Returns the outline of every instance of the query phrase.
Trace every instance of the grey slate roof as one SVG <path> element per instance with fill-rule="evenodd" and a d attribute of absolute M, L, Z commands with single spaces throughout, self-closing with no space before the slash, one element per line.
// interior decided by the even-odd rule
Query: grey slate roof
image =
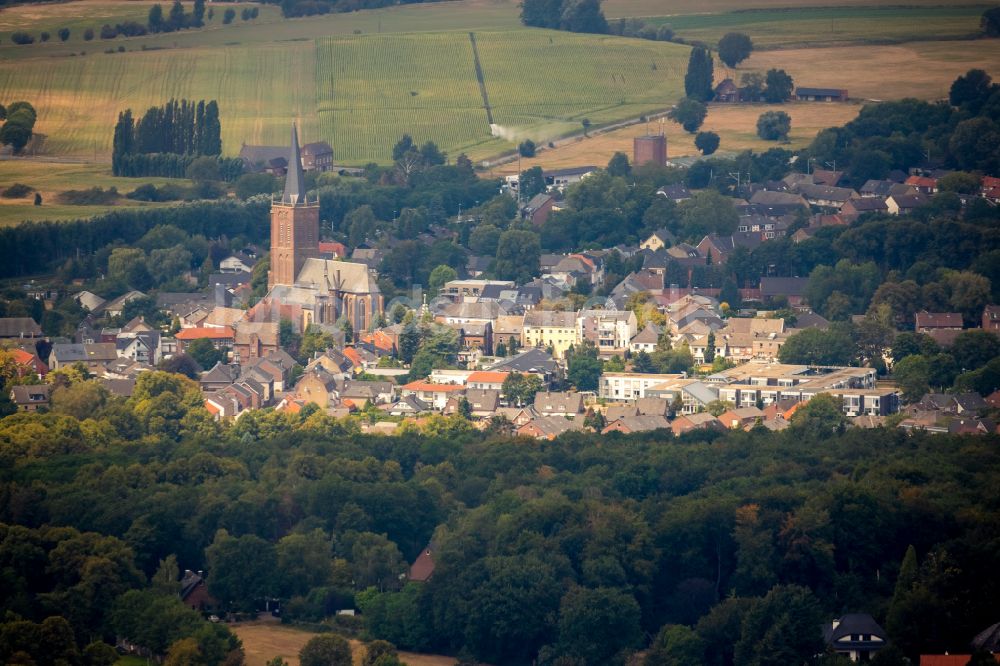
<path fill-rule="evenodd" d="M 0 338 L 37 337 L 42 336 L 42 331 L 39 325 L 30 317 L 12 317 L 8 318 L 0 318 Z"/>
<path fill-rule="evenodd" d="M 518 372 L 525 373 L 554 373 L 558 367 L 558 363 L 544 350 L 532 348 L 517 355 L 499 362 L 489 367 L 489 370 Z"/>
<path fill-rule="evenodd" d="M 286 176 L 285 186 L 282 197 L 282 204 L 295 205 L 304 203 L 306 193 L 296 126 L 293 122 L 291 133 L 291 144 L 288 170 Z"/>

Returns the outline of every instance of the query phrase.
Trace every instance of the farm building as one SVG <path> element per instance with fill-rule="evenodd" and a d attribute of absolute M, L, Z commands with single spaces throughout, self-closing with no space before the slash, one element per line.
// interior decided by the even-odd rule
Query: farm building
<path fill-rule="evenodd" d="M 289 146 L 256 146 L 243 144 L 239 156 L 248 171 L 263 171 L 277 175 L 285 175 L 288 166 Z M 333 165 L 333 149 L 326 141 L 306 143 L 301 148 L 301 158 L 302 168 L 307 171 L 329 171 Z"/>
<path fill-rule="evenodd" d="M 795 98 L 799 101 L 843 102 L 848 101 L 848 91 L 844 89 L 820 88 L 798 87 L 795 92 Z"/>
<path fill-rule="evenodd" d="M 726 78 L 715 87 L 714 94 L 714 101 L 720 103 L 736 103 L 744 101 L 744 89 L 738 87 L 731 78 Z"/>

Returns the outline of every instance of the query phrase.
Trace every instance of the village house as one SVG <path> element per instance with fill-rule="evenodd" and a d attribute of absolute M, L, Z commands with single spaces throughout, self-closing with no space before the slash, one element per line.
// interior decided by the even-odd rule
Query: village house
<path fill-rule="evenodd" d="M 754 406 L 730 409 L 717 417 L 724 427 L 732 429 L 748 429 L 754 426 L 757 422 L 761 422 L 766 418 L 763 411 Z"/>
<path fill-rule="evenodd" d="M 210 340 L 214 348 L 220 351 L 228 352 L 232 350 L 235 340 L 235 331 L 229 327 L 198 327 L 183 329 L 176 334 L 178 353 L 184 353 L 188 345 L 197 340 L 202 339 Z"/>
<path fill-rule="evenodd" d="M 445 408 L 450 397 L 464 391 L 465 387 L 461 384 L 437 384 L 422 380 L 417 380 L 402 386 L 400 392 L 402 397 L 412 395 L 439 412 Z"/>
<path fill-rule="evenodd" d="M 103 304 L 100 308 L 100 312 L 110 317 L 121 317 L 125 305 L 135 300 L 147 297 L 143 292 L 135 290 L 131 290 L 112 300 Z"/>
<path fill-rule="evenodd" d="M 433 409 L 432 405 L 420 399 L 414 394 L 403 395 L 399 400 L 384 408 L 391 416 L 415 416 L 428 413 Z"/>
<path fill-rule="evenodd" d="M 576 318 L 576 312 L 543 311 L 534 310 L 525 314 L 523 322 L 522 335 L 522 347 L 532 347 L 551 348 L 553 356 L 558 359 L 564 358 L 569 348 L 578 344 Z"/>
<path fill-rule="evenodd" d="M 602 430 L 602 434 L 608 434 L 613 432 L 617 432 L 626 434 L 670 428 L 670 422 L 665 416 L 649 415 L 634 415 L 632 416 L 621 416 L 609 422 Z"/>
<path fill-rule="evenodd" d="M 961 313 L 934 313 L 923 311 L 915 314 L 915 331 L 921 333 L 929 333 L 942 330 L 961 331 L 963 328 L 963 319 Z"/>
<path fill-rule="evenodd" d="M 534 409 L 542 416 L 561 416 L 567 418 L 573 418 L 584 412 L 583 394 L 575 392 L 553 392 L 546 391 L 535 394 Z"/>
<path fill-rule="evenodd" d="M 548 193 L 538 193 L 521 208 L 521 218 L 538 227 L 542 226 L 547 220 L 552 211 L 556 199 Z"/>
<path fill-rule="evenodd" d="M 986 305 L 982 315 L 982 321 L 981 326 L 983 330 L 996 332 L 1000 335 L 1000 306 L 996 305 Z"/>
<path fill-rule="evenodd" d="M 444 411 L 445 415 L 457 412 L 457 403 L 463 398 L 468 401 L 472 417 L 479 419 L 488 418 L 494 415 L 500 406 L 501 393 L 499 389 L 488 389 L 466 388 L 463 396 L 452 396 L 449 401 Z"/>
<path fill-rule="evenodd" d="M 28 344 L 23 348 L 14 348 L 7 351 L 17 367 L 17 375 L 19 378 L 31 375 L 36 375 L 43 379 L 49 371 L 49 367 L 40 359 L 33 345 Z"/>
<path fill-rule="evenodd" d="M 845 656 L 853 662 L 867 663 L 871 661 L 874 654 L 888 644 L 889 638 L 887 634 L 869 614 L 854 613 L 844 615 L 823 626 L 823 638 L 825 643 L 836 654 Z"/>
<path fill-rule="evenodd" d="M 251 273 L 256 263 L 256 259 L 250 257 L 241 253 L 237 253 L 224 259 L 219 262 L 219 271 L 222 273 L 239 273 L 237 272 Z"/>
<path fill-rule="evenodd" d="M 337 387 L 336 376 L 318 367 L 304 373 L 296 384 L 294 389 L 296 397 L 306 403 L 314 403 L 322 409 L 338 406 L 340 401 L 337 395 Z"/>
<path fill-rule="evenodd" d="M 48 365 L 51 370 L 57 370 L 81 362 L 89 372 L 99 375 L 103 374 L 105 364 L 116 360 L 118 355 L 115 343 L 103 343 L 81 344 L 69 343 L 71 344 L 53 344 L 48 361 Z"/>
<path fill-rule="evenodd" d="M 583 430 L 582 419 L 572 420 L 558 416 L 538 416 L 523 425 L 519 426 L 516 430 L 517 435 L 538 439 L 551 440 L 570 430 Z"/>
<path fill-rule="evenodd" d="M 536 376 L 541 379 L 544 385 L 549 385 L 561 376 L 561 366 L 554 358 L 543 349 L 531 348 L 518 353 L 514 356 L 498 361 L 485 369 L 493 371 L 512 372 Z"/>
<path fill-rule="evenodd" d="M 633 400 L 646 397 L 646 391 L 652 387 L 662 384 L 667 381 L 684 378 L 684 374 L 664 374 L 621 372 L 605 372 L 600 377 L 598 394 L 600 398 L 610 400 Z"/>
<path fill-rule="evenodd" d="M 640 243 L 640 248 L 655 252 L 661 249 L 667 248 L 675 244 L 676 240 L 675 236 L 668 229 L 658 229 Z"/>
<path fill-rule="evenodd" d="M 847 200 L 840 209 L 840 214 L 849 221 L 855 221 L 862 215 L 871 213 L 876 214 L 883 214 L 888 212 L 888 207 L 884 198 L 876 196 L 870 197 L 860 197 Z"/>
<path fill-rule="evenodd" d="M 679 416 L 672 421 L 670 426 L 675 436 L 679 436 L 685 433 L 693 430 L 708 429 L 715 429 L 720 430 L 725 429 L 723 425 L 718 419 L 707 413 L 704 412 L 700 413 L 695 413 Z"/>
<path fill-rule="evenodd" d="M 279 322 L 260 323 L 256 322 L 241 321 L 236 325 L 233 346 L 233 357 L 236 362 L 248 362 L 258 358 L 265 357 L 280 349 L 279 336 Z"/>
<path fill-rule="evenodd" d="M 655 351 L 660 337 L 662 333 L 662 329 L 653 322 L 647 322 L 644 328 L 631 339 L 629 343 L 629 350 L 633 355 L 640 352 L 651 353 Z"/>
<path fill-rule="evenodd" d="M 631 340 L 636 334 L 637 324 L 635 313 L 629 310 L 620 311 L 616 310 L 583 310 L 576 314 L 576 339 L 581 343 L 587 341 L 594 345 L 601 356 L 623 355 L 628 351 Z"/>
<path fill-rule="evenodd" d="M 691 199 L 692 195 L 689 189 L 681 183 L 662 186 L 657 190 L 656 194 L 677 203 Z"/>
<path fill-rule="evenodd" d="M 908 215 L 917 209 L 929 203 L 929 198 L 923 194 L 917 193 L 911 194 L 892 194 L 886 198 L 886 205 L 889 214 L 898 216 L 901 215 Z"/>
<path fill-rule="evenodd" d="M 33 339 L 42 337 L 43 333 L 40 326 L 31 317 L 5 317 L 0 319 L 0 339 L 10 340 L 13 339 Z"/>
<path fill-rule="evenodd" d="M 48 409 L 50 402 L 50 397 L 52 386 L 47 384 L 39 385 L 16 385 L 11 388 L 10 399 L 18 411 L 36 411 L 40 409 Z"/>

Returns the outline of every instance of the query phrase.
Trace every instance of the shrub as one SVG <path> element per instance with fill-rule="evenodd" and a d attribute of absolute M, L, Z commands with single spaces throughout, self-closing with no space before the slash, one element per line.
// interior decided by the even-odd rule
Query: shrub
<path fill-rule="evenodd" d="M 104 24 L 100 31 L 100 39 L 112 39 L 116 38 L 118 34 L 118 29 L 108 24 Z"/>
<path fill-rule="evenodd" d="M 518 149 L 520 155 L 524 157 L 534 157 L 536 153 L 536 145 L 531 139 L 527 139 L 519 144 Z"/>
<path fill-rule="evenodd" d="M 166 202 L 192 198 L 189 188 L 185 188 L 175 184 L 170 183 L 157 187 L 152 184 L 145 184 L 138 187 L 124 196 L 129 199 L 138 201 L 159 202 Z"/>
<path fill-rule="evenodd" d="M 19 31 L 11 34 L 11 41 L 18 45 L 23 45 L 32 44 L 34 41 L 34 37 L 28 33 Z"/>
<path fill-rule="evenodd" d="M 57 33 L 60 40 L 64 42 L 67 41 L 70 35 L 70 29 L 65 27 L 59 29 Z"/>
<path fill-rule="evenodd" d="M 13 199 L 24 198 L 34 191 L 34 188 L 24 184 L 16 183 L 3 190 L 0 194 L 3 198 Z"/>
<path fill-rule="evenodd" d="M 61 193 L 57 196 L 57 200 L 61 203 L 71 205 L 108 205 L 112 204 L 119 198 L 119 194 L 116 188 L 112 186 L 107 191 L 97 186 L 84 190 L 68 190 Z"/>
<path fill-rule="evenodd" d="M 44 31 L 40 33 L 40 40 L 41 42 L 45 42 L 49 41 L 50 37 L 50 33 Z"/>
<path fill-rule="evenodd" d="M 223 24 L 230 24 L 234 19 L 236 15 L 235 10 L 231 8 L 227 8 L 224 13 L 223 20 Z"/>
<path fill-rule="evenodd" d="M 675 35 L 673 28 L 669 25 L 665 24 L 658 27 L 657 32 L 657 41 L 671 41 L 674 39 Z"/>
<path fill-rule="evenodd" d="M 760 138 L 768 140 L 786 139 L 791 127 L 791 120 L 787 113 L 780 111 L 769 111 L 760 115 L 757 124 L 757 133 Z"/>
<path fill-rule="evenodd" d="M 83 36 L 85 41 L 91 41 L 94 37 L 94 30 L 91 28 L 87 28 L 84 32 Z M 81 55 L 85 54 L 82 51 Z"/>
<path fill-rule="evenodd" d="M 142 36 L 148 33 L 146 26 L 134 21 L 128 21 L 115 26 L 117 33 L 127 37 Z"/>

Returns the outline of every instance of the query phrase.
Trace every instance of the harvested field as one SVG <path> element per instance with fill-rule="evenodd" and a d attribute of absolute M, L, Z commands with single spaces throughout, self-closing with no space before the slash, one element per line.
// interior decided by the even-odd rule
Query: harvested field
<path fill-rule="evenodd" d="M 247 666 L 265 666 L 268 660 L 280 655 L 291 666 L 299 666 L 298 652 L 312 636 L 317 634 L 290 627 L 272 623 L 237 624 L 231 627 L 243 642 Z M 453 658 L 437 655 L 425 655 L 400 651 L 399 657 L 410 666 L 452 666 L 457 663 Z M 364 648 L 359 641 L 351 640 L 355 664 L 360 664 Z"/>
<path fill-rule="evenodd" d="M 727 12 L 750 9 L 767 9 L 840 6 L 841 7 L 864 7 L 897 6 L 903 3 L 884 2 L 880 3 L 869 0 L 799 0 L 793 3 L 788 0 L 719 0 L 672 0 L 668 4 L 662 0 L 604 0 L 602 7 L 607 17 L 612 18 L 625 17 L 700 14 Z M 906 0 L 905 4 L 911 6 L 942 6 L 942 0 Z"/>
<path fill-rule="evenodd" d="M 920 42 L 902 45 L 841 47 L 756 52 L 735 71 L 717 70 L 717 79 L 728 74 L 738 81 L 742 72 L 764 71 L 773 67 L 786 69 L 800 86 L 847 88 L 854 104 L 792 103 L 776 107 L 764 105 L 711 105 L 703 130 L 720 134 L 722 151 L 747 149 L 764 150 L 777 144 L 756 138 L 756 118 L 771 108 L 785 110 L 793 118 L 789 147 L 798 148 L 808 144 L 820 129 L 845 123 L 855 117 L 864 100 L 878 99 L 885 100 L 912 97 L 931 100 L 945 98 L 954 79 L 972 68 L 983 68 L 1000 76 L 996 63 L 1000 62 L 1000 40 L 981 40 L 974 42 Z M 633 137 L 644 132 L 644 127 L 636 126 L 589 138 L 579 138 L 552 150 L 541 151 L 534 160 L 522 160 L 522 169 L 538 164 L 547 169 L 589 164 L 604 165 L 617 150 L 631 155 Z M 697 155 L 692 135 L 686 134 L 674 123 L 665 124 L 669 156 Z M 515 163 L 496 168 L 496 173 L 516 173 Z M 873 69 L 871 62 L 885 65 Z"/>
<path fill-rule="evenodd" d="M 860 107 L 853 104 L 839 104 L 798 103 L 782 105 L 711 105 L 702 131 L 714 131 L 721 137 L 720 151 L 738 151 L 748 149 L 760 152 L 773 147 L 796 149 L 808 145 L 820 129 L 845 123 L 855 117 Z M 557 147 L 539 152 L 536 158 L 521 160 L 522 169 L 537 165 L 550 169 L 584 165 L 605 166 L 615 152 L 623 152 L 632 159 L 633 138 L 645 134 L 645 125 L 636 125 L 604 134 L 572 141 Z M 759 115 L 768 110 L 783 110 L 792 117 L 792 131 L 787 144 L 761 140 L 756 135 L 756 122 Z M 686 133 L 676 124 L 668 121 L 663 124 L 668 143 L 668 157 L 681 157 L 701 154 L 694 146 L 694 135 Z M 512 174 L 517 172 L 517 161 L 495 168 L 494 174 Z M 652 132 L 658 132 L 661 125 L 657 122 L 649 125 Z"/>
<path fill-rule="evenodd" d="M 753 70 L 762 72 L 774 67 L 783 68 L 791 75 L 797 86 L 847 88 L 852 99 L 870 99 L 887 100 L 911 97 L 922 99 L 945 98 L 954 79 L 972 68 L 981 68 L 1000 77 L 1000 39 L 967 42 L 937 41 L 895 45 L 812 48 L 754 53 L 733 73 L 736 81 L 741 72 Z"/>
<path fill-rule="evenodd" d="M 873 6 L 859 7 L 803 7 L 768 10 L 748 9 L 726 13 L 655 17 L 647 20 L 654 24 L 670 24 L 678 36 L 688 41 L 699 41 L 714 45 L 726 32 L 737 31 L 750 35 L 757 49 L 782 49 L 828 45 L 901 43 L 914 41 L 975 38 L 981 34 L 979 25 L 981 14 L 988 7 L 973 5 L 948 5 L 929 7 L 898 6 L 886 7 Z"/>

